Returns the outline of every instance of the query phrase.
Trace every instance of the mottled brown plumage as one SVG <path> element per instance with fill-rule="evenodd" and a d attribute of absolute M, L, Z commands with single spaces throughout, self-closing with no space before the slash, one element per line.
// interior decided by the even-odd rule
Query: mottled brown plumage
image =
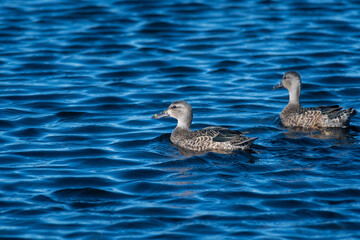
<path fill-rule="evenodd" d="M 172 117 L 178 120 L 177 126 L 172 133 L 170 138 L 171 142 L 183 148 L 194 151 L 215 151 L 224 152 L 238 150 L 244 150 L 249 149 L 252 144 L 257 138 L 246 137 L 241 132 L 219 127 L 210 127 L 199 130 L 193 131 L 190 128 L 193 116 L 191 105 L 184 101 L 176 101 L 169 106 L 167 110 L 153 116 L 156 119 L 163 117 Z"/>
<path fill-rule="evenodd" d="M 283 109 L 280 115 L 281 122 L 284 126 L 289 127 L 318 128 L 317 127 L 325 128 L 323 127 L 338 127 L 345 128 L 349 126 L 350 121 L 351 117 L 358 113 L 352 108 L 342 110 L 342 108 L 337 105 L 331 106 L 323 106 L 308 108 L 302 108 L 299 101 L 301 89 L 301 80 L 300 76 L 297 72 L 291 71 L 283 74 L 282 80 L 280 84 L 274 87 L 274 89 L 284 87 L 289 90 L 289 102 L 287 106 Z"/>

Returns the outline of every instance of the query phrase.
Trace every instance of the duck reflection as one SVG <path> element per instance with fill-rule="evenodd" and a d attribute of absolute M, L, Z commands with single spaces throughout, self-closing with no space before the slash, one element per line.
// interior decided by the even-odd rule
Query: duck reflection
<path fill-rule="evenodd" d="M 284 133 L 286 137 L 291 138 L 308 137 L 316 139 L 326 140 L 335 139 L 333 140 L 344 141 L 348 141 L 351 137 L 351 136 L 349 128 L 319 128 L 315 129 L 293 128 L 287 128 L 288 131 Z"/>

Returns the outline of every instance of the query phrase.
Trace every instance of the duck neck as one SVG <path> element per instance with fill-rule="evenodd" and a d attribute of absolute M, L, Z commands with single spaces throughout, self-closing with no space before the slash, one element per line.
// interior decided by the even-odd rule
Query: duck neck
<path fill-rule="evenodd" d="M 300 104 L 299 101 L 300 96 L 301 88 L 302 87 L 298 86 L 295 88 L 291 88 L 293 89 L 289 90 L 289 106 L 290 104 L 293 105 L 298 105 Z"/>
<path fill-rule="evenodd" d="M 177 127 L 175 128 L 174 132 L 179 132 L 177 131 L 186 132 L 190 132 L 191 130 L 190 128 L 192 120 L 192 114 L 188 116 L 184 116 L 183 118 L 178 119 Z"/>

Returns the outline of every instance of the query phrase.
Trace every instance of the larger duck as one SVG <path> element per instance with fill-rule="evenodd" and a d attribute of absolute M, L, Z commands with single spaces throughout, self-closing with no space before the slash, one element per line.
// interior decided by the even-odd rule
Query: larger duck
<path fill-rule="evenodd" d="M 164 117 L 172 117 L 177 119 L 177 125 L 170 137 L 171 142 L 182 148 L 189 150 L 198 151 L 231 152 L 237 150 L 247 150 L 257 138 L 249 137 L 244 136 L 241 132 L 219 127 L 210 127 L 195 131 L 191 131 L 190 127 L 192 122 L 193 116 L 192 108 L 189 103 L 182 101 L 176 101 L 169 106 L 167 110 L 153 116 L 154 119 L 158 119 Z"/>
<path fill-rule="evenodd" d="M 352 108 L 350 108 L 343 110 L 338 105 L 328 106 L 321 106 L 308 108 L 304 108 L 301 106 L 299 101 L 301 89 L 301 77 L 297 72 L 293 71 L 289 71 L 284 74 L 280 83 L 276 86 L 274 86 L 274 89 L 285 87 L 289 92 L 289 102 L 285 108 L 282 111 L 280 115 L 281 122 L 284 126 L 289 127 L 318 128 L 325 128 L 332 127 L 347 128 L 349 125 L 351 117 L 355 115 L 358 112 Z"/>

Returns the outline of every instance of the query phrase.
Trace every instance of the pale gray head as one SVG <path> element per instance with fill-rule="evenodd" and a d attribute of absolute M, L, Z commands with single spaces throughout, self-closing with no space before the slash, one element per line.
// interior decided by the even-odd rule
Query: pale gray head
<path fill-rule="evenodd" d="M 178 120 L 178 124 L 177 127 L 187 128 L 190 129 L 190 127 L 193 117 L 192 108 L 190 104 L 185 101 L 176 101 L 171 104 L 168 108 L 168 109 L 160 113 L 153 116 L 154 119 L 158 119 L 164 117 L 172 117 Z"/>
<path fill-rule="evenodd" d="M 280 83 L 281 84 L 275 85 L 273 89 L 281 88 L 283 87 L 289 90 L 289 94 L 290 103 L 299 103 L 299 99 L 301 90 L 301 78 L 299 74 L 297 72 L 293 71 L 289 71 L 284 74 Z"/>

